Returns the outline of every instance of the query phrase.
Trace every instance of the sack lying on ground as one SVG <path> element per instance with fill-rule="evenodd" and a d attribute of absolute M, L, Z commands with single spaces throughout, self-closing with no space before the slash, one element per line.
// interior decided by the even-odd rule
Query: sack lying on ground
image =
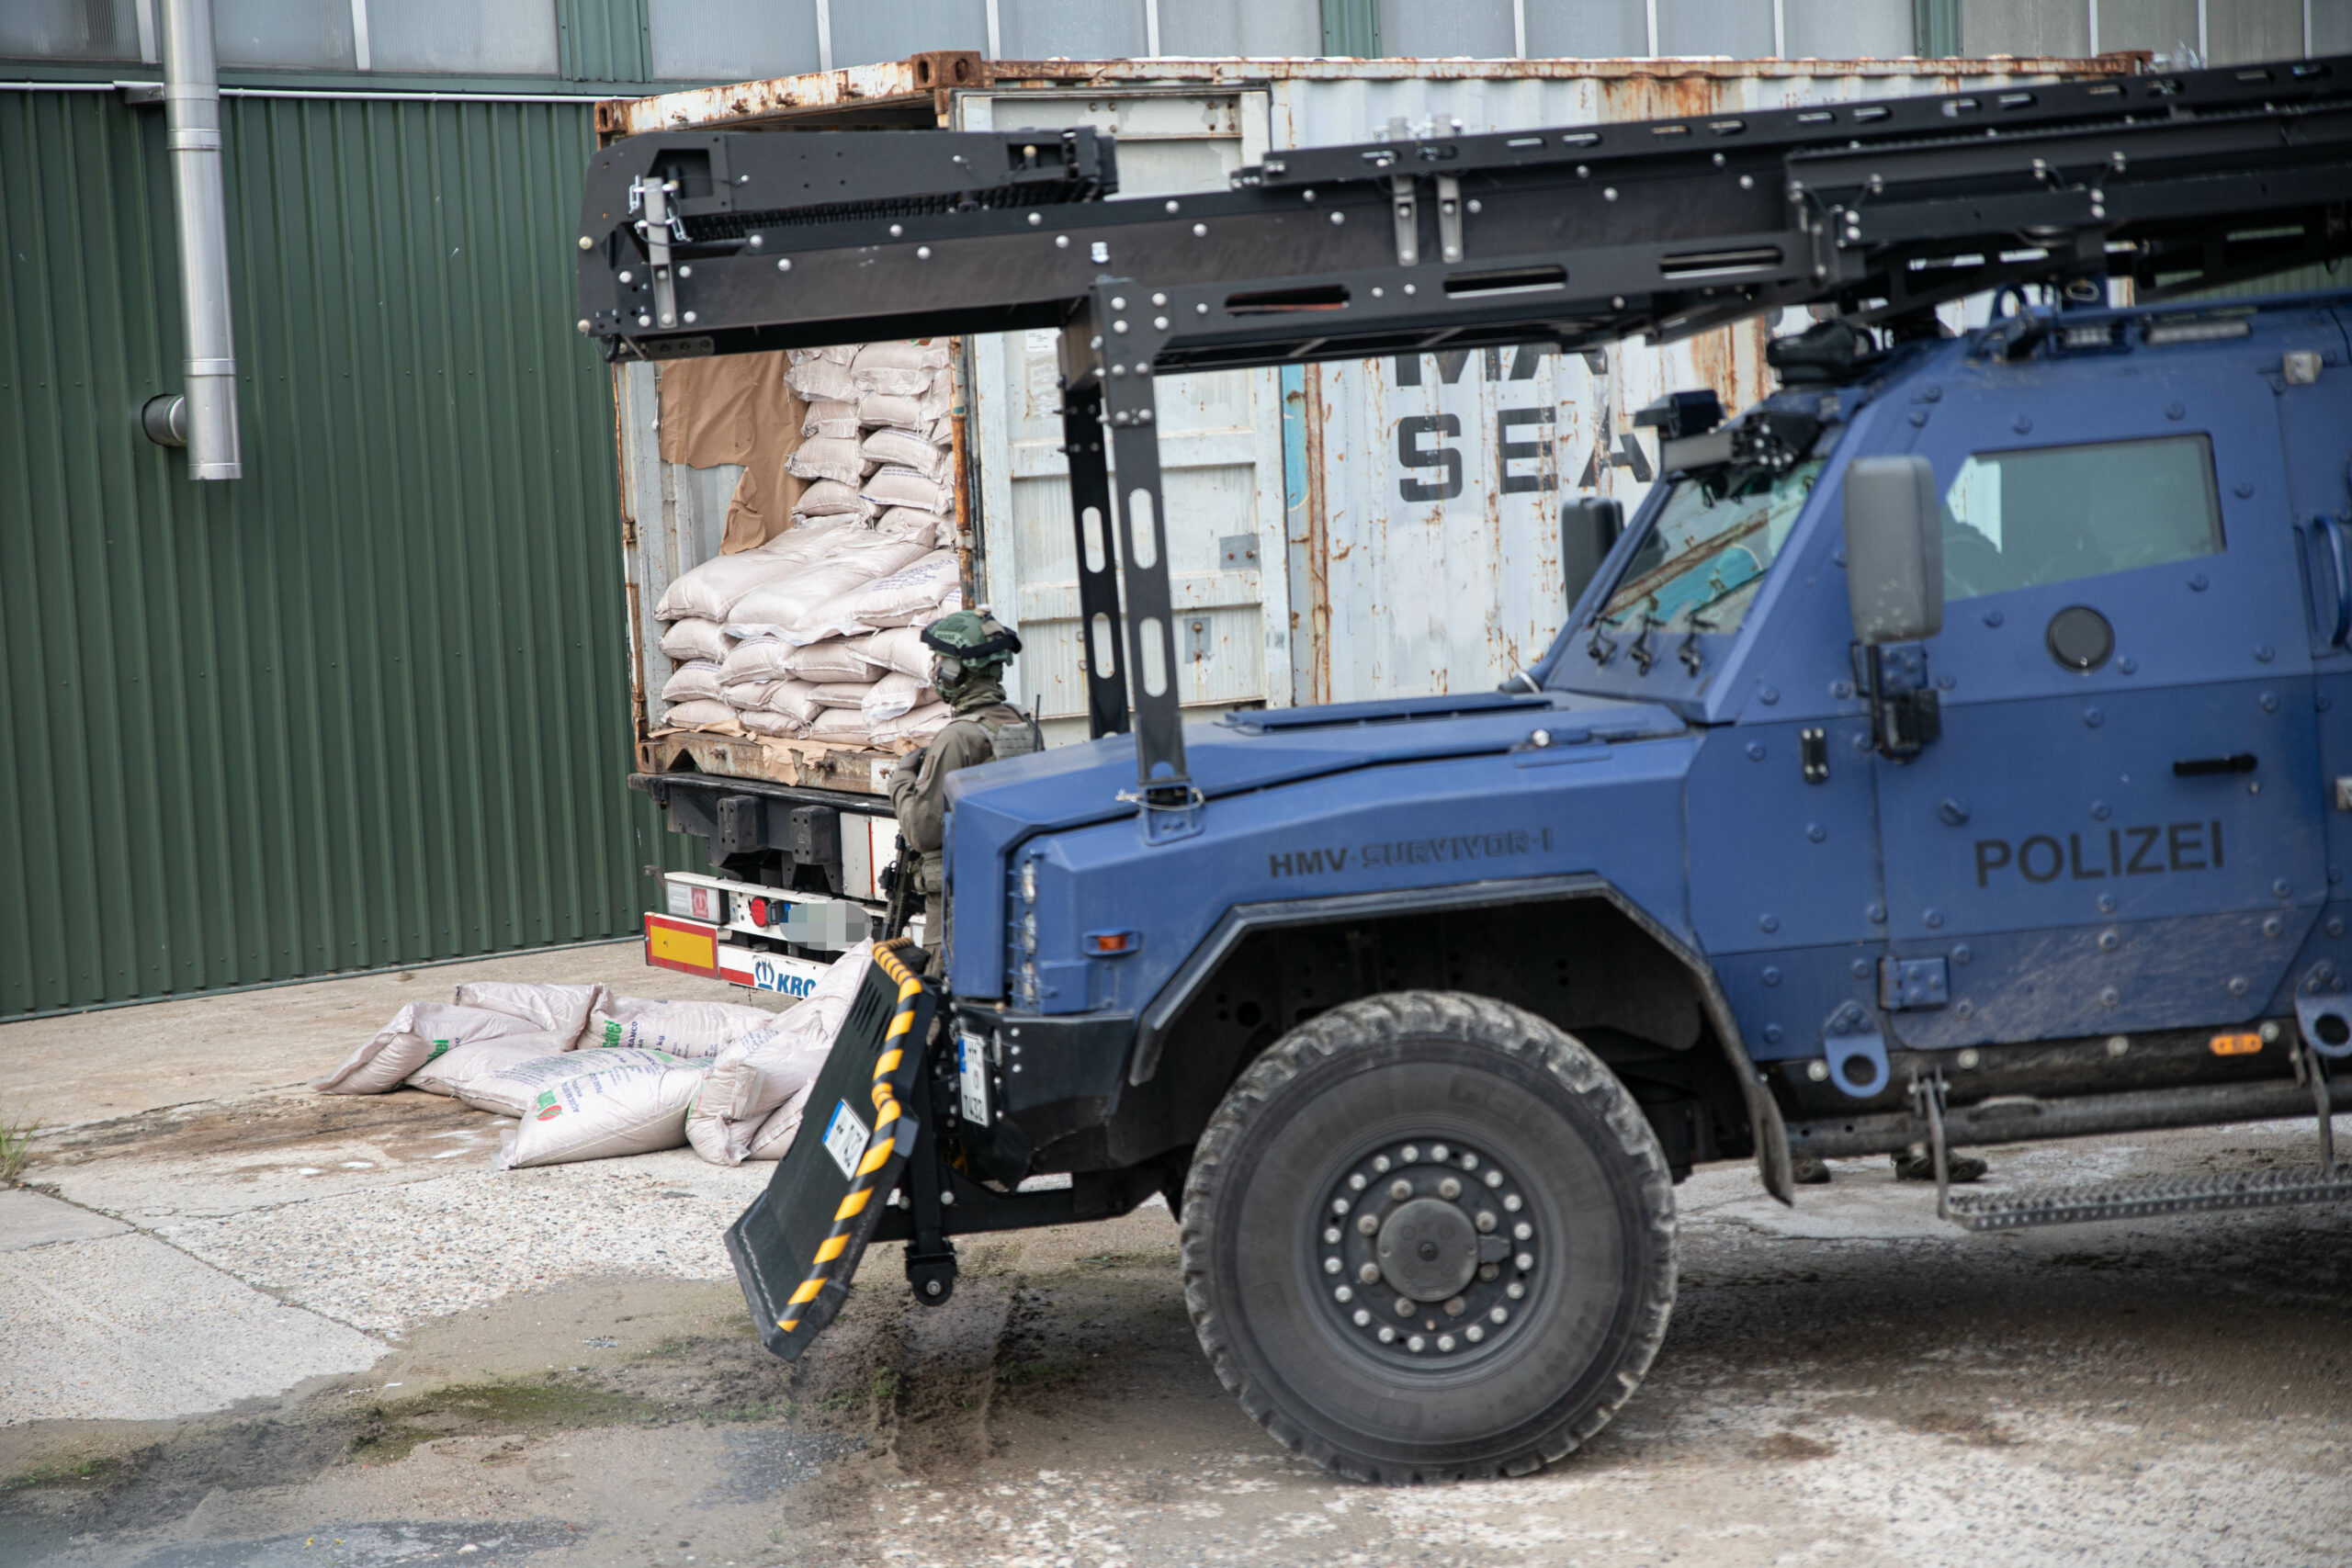
<path fill-rule="evenodd" d="M 939 701 L 938 693 L 922 681 L 905 674 L 891 671 L 868 689 L 860 705 L 862 716 L 871 730 L 903 716 L 920 706 Z"/>
<path fill-rule="evenodd" d="M 535 1104 L 540 1093 L 570 1077 L 627 1066 L 663 1068 L 681 1063 L 673 1054 L 648 1051 L 623 1053 L 581 1050 L 489 1066 L 486 1070 L 464 1072 L 451 1077 L 450 1092 L 466 1104 L 498 1115 L 519 1116 Z"/>
<path fill-rule="evenodd" d="M 682 663 L 696 660 L 723 662 L 729 650 L 729 643 L 719 622 L 697 618 L 685 618 L 673 623 L 662 636 L 660 645 L 663 652 L 673 660 Z"/>
<path fill-rule="evenodd" d="M 540 1032 L 534 1021 L 503 1012 L 431 1002 L 405 1004 L 386 1026 L 349 1055 L 335 1070 L 310 1085 L 321 1093 L 369 1094 L 391 1091 L 431 1059 L 473 1041 Z"/>
<path fill-rule="evenodd" d="M 876 746 L 887 746 L 904 740 L 927 741 L 946 725 L 953 716 L 952 711 L 944 701 L 922 705 L 899 718 L 871 727 L 870 740 Z"/>
<path fill-rule="evenodd" d="M 679 667 L 664 683 L 661 694 L 663 701 L 673 703 L 682 703 L 698 700 L 724 700 L 720 664 L 697 660 Z"/>
<path fill-rule="evenodd" d="M 697 1093 L 686 1122 L 686 1137 L 699 1155 L 714 1163 L 735 1165 L 748 1156 L 765 1122 L 786 1102 L 805 1099 L 808 1088 L 825 1060 L 870 965 L 872 942 L 866 941 L 849 950 L 831 965 L 802 1001 L 781 1016 L 773 1030 L 735 1041 L 719 1052 Z M 780 1148 L 763 1157 L 781 1157 Z"/>
<path fill-rule="evenodd" d="M 883 629 L 870 637 L 855 639 L 845 644 L 860 659 L 879 671 L 892 671 L 927 682 L 936 653 L 921 640 L 921 625 Z"/>
<path fill-rule="evenodd" d="M 938 482 L 947 478 L 951 454 L 935 446 L 926 434 L 916 430 L 885 426 L 865 435 L 859 449 L 868 465 L 876 468 L 888 464 L 904 465 Z"/>
<path fill-rule="evenodd" d="M 472 1082 L 537 1062 L 574 1058 L 580 1055 L 567 1039 L 550 1031 L 479 1040 L 458 1046 L 423 1065 L 406 1081 L 408 1087 L 432 1093 L 466 1100 L 465 1088 Z"/>
<path fill-rule="evenodd" d="M 762 1008 L 718 1002 L 674 1002 L 616 996 L 591 1016 L 583 1048 L 652 1049 L 684 1058 L 707 1058 L 731 1040 L 773 1028 L 777 1015 Z"/>
<path fill-rule="evenodd" d="M 693 700 L 671 705 L 660 722 L 665 728 L 733 733 L 740 729 L 733 709 L 721 699 L 709 698 Z"/>
<path fill-rule="evenodd" d="M 531 1021 L 537 1028 L 563 1036 L 566 1050 L 576 1044 L 593 1011 L 609 1000 L 610 993 L 602 984 L 565 985 L 505 981 L 479 981 L 458 985 L 453 997 L 457 1005 L 507 1013 Z"/>
<path fill-rule="evenodd" d="M 503 1133 L 497 1166 L 504 1169 L 652 1152 L 684 1145 L 685 1115 L 705 1074 L 707 1063 L 659 1066 L 612 1063 L 600 1070 L 567 1077 L 541 1090 L 515 1124 Z"/>

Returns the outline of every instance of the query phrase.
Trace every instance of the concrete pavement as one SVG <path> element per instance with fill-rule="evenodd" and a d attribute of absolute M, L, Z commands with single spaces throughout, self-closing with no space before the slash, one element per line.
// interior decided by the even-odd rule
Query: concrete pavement
<path fill-rule="evenodd" d="M 1114 1223 L 966 1239 L 956 1296 L 935 1311 L 910 1301 L 896 1247 L 875 1247 L 842 1317 L 797 1365 L 776 1362 L 753 1339 L 718 1235 L 768 1174 L 707 1166 L 686 1152 L 510 1173 L 491 1168 L 497 1122 L 435 1096 L 319 1097 L 300 1089 L 404 1000 L 456 984 L 448 969 L 162 1006 L 173 1027 L 143 1029 L 136 1010 L 92 1016 L 83 1043 L 49 1022 L 0 1027 L 0 1104 L 32 1065 L 54 1120 L 22 1191 L 0 1193 L 0 1249 L 17 1284 L 0 1318 L 0 1563 L 63 1568 L 227 1568 L 276 1563 L 787 1564 L 1581 1563 L 1834 1564 L 2333 1563 L 2352 1523 L 2352 1208 L 2279 1210 L 1972 1237 L 1935 1220 L 1930 1189 L 1894 1182 L 1886 1160 L 1842 1161 L 1791 1211 L 1764 1199 L 1745 1166 L 1705 1168 L 1679 1188 L 1681 1285 L 1668 1340 L 1639 1394 L 1586 1451 L 1536 1476 L 1487 1485 L 1385 1492 L 1338 1483 L 1276 1447 L 1216 1384 L 1184 1314 L 1171 1219 L 1158 1202 Z M 2290 1122 L 1992 1151 L 1996 1182 L 2259 1168 L 2312 1158 L 2312 1128 Z M 499 962 L 504 978 L 600 978 L 685 996 L 624 949 Z M 140 1076 L 119 1058 L 152 1040 L 172 1070 Z M 53 1058 L 76 1043 L 105 1057 L 78 1079 Z"/>

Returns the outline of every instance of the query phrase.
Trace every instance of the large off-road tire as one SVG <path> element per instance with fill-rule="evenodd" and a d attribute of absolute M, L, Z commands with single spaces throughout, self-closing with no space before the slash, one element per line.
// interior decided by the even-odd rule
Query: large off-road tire
<path fill-rule="evenodd" d="M 1242 1074 L 1195 1148 L 1182 1203 L 1182 1259 L 1188 1309 L 1216 1372 L 1250 1415 L 1285 1445 L 1351 1478 L 1395 1483 L 1526 1473 L 1593 1436 L 1635 1389 L 1662 1339 L 1674 1298 L 1674 1203 L 1668 1165 L 1635 1100 L 1591 1052 L 1548 1022 L 1517 1008 L 1456 992 L 1406 991 L 1349 1003 L 1291 1031 Z"/>

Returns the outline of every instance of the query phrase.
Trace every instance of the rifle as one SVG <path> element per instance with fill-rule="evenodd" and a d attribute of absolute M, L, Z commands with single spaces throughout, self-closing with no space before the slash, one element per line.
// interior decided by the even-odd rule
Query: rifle
<path fill-rule="evenodd" d="M 903 933 L 910 919 L 909 906 L 914 868 L 910 847 L 901 832 L 896 838 L 896 855 L 893 863 L 884 871 L 880 880 L 888 895 L 883 940 L 896 939 Z"/>

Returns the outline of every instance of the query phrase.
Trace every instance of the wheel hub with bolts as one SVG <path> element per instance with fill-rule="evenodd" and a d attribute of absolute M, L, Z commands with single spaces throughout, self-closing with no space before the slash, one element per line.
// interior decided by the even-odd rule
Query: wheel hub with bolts
<path fill-rule="evenodd" d="M 1317 1254 L 1325 1301 L 1350 1338 L 1382 1357 L 1426 1364 L 1491 1355 L 1523 1319 L 1518 1306 L 1534 1283 L 1538 1238 L 1518 1180 L 1487 1155 L 1455 1139 L 1413 1139 L 1386 1142 L 1366 1151 L 1344 1170 L 1324 1199 Z"/>

